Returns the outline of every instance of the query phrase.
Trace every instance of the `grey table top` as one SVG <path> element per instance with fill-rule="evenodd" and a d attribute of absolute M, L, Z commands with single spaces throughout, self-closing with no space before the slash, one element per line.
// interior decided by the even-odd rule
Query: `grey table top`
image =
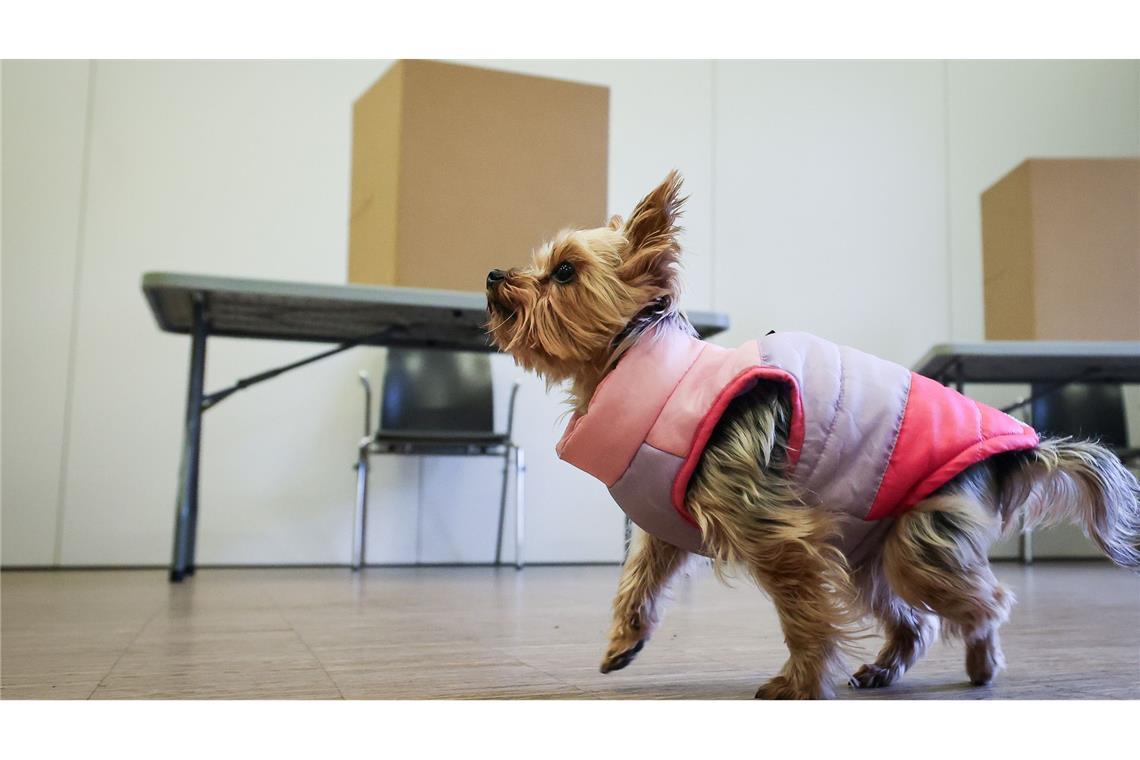
<path fill-rule="evenodd" d="M 914 367 L 915 372 L 940 380 L 953 380 L 960 377 L 963 382 L 998 383 L 1053 383 L 1086 378 L 1090 380 L 1121 383 L 1140 383 L 1140 341 L 983 341 L 946 343 L 934 346 Z"/>
<path fill-rule="evenodd" d="M 431 347 L 458 350 L 491 351 L 483 325 L 486 319 L 486 303 L 483 294 L 452 291 L 384 286 L 332 285 L 221 277 L 165 272 L 144 273 L 141 287 L 161 330 L 183 334 L 191 332 L 194 298 L 202 298 L 207 310 L 210 335 L 261 339 L 336 343 L 359 340 L 364 345 Z M 692 310 L 687 315 L 703 338 L 726 331 L 730 322 L 725 314 Z"/>

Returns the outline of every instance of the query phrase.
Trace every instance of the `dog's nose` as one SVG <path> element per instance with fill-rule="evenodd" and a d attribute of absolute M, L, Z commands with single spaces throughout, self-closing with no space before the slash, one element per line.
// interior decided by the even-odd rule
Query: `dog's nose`
<path fill-rule="evenodd" d="M 494 269 L 489 272 L 486 281 L 486 285 L 488 289 L 492 289 L 500 282 L 506 279 L 507 274 L 502 270 L 498 269 Z"/>

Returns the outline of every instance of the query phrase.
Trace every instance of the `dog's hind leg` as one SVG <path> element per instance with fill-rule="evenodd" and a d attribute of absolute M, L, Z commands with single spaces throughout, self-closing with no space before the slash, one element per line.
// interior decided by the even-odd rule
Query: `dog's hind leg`
<path fill-rule="evenodd" d="M 613 603 L 613 622 L 609 637 L 609 644 L 600 668 L 603 674 L 626 667 L 635 657 L 649 638 L 659 621 L 662 601 L 671 580 L 685 565 L 689 553 L 639 530 L 639 537 L 635 548 L 624 566 L 617 594 Z"/>
<path fill-rule="evenodd" d="M 818 509 L 800 507 L 766 511 L 762 521 L 770 533 L 751 545 L 740 559 L 772 600 L 776 608 L 790 656 L 777 675 L 758 688 L 755 697 L 763 699 L 812 699 L 833 697 L 835 680 L 843 670 L 843 651 L 859 624 L 850 602 L 853 595 L 843 556 L 827 541 L 833 532 L 826 515 Z"/>
<path fill-rule="evenodd" d="M 998 532 L 998 521 L 992 506 L 985 499 L 968 491 L 949 490 L 924 500 L 897 520 L 886 540 L 883 553 L 883 565 L 890 587 L 907 603 L 918 609 L 928 609 L 940 616 L 947 631 L 962 638 L 966 645 L 966 670 L 972 684 L 987 685 L 1005 665 L 997 629 L 1007 620 L 1015 600 L 1012 593 L 996 580 L 988 561 L 987 552 Z"/>
<path fill-rule="evenodd" d="M 888 585 L 878 558 L 856 571 L 853 576 L 871 611 L 880 623 L 885 641 L 875 661 L 864 665 L 851 676 L 850 685 L 855 688 L 874 688 L 888 686 L 897 680 L 923 656 L 937 634 L 939 626 L 936 615 L 915 608 L 895 594 Z"/>
<path fill-rule="evenodd" d="M 790 502 L 783 503 L 747 498 L 747 487 L 735 491 L 743 501 L 723 500 L 721 495 L 734 493 L 719 487 L 707 491 L 704 481 L 691 488 L 688 505 L 701 524 L 708 526 L 704 536 L 717 561 L 718 573 L 724 564 L 742 564 L 774 603 L 790 656 L 777 675 L 758 688 L 757 699 L 812 699 L 833 697 L 835 680 L 842 674 L 842 655 L 859 622 L 853 606 L 854 593 L 842 553 L 830 542 L 836 533 L 832 517 L 821 509 Z M 717 477 L 717 462 L 705 461 L 704 477 Z"/>
<path fill-rule="evenodd" d="M 779 674 L 758 689 L 756 698 L 816 698 L 832 696 L 834 680 L 840 673 L 843 650 L 859 622 L 853 606 L 854 594 L 844 557 L 832 541 L 840 533 L 836 517 L 825 508 L 805 505 L 797 490 L 783 474 L 789 412 L 783 388 L 762 382 L 752 392 L 734 399 L 714 431 L 689 486 L 685 504 L 699 526 L 718 573 L 728 564 L 742 564 L 775 603 L 790 655 Z"/>

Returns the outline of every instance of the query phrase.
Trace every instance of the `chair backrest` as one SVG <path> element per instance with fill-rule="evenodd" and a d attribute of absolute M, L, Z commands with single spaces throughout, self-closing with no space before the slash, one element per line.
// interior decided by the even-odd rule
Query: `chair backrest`
<path fill-rule="evenodd" d="M 449 432 L 494 432 L 493 388 L 489 353 L 424 349 L 392 349 L 388 351 L 382 394 L 379 425 L 381 430 L 396 431 Z"/>
<path fill-rule="evenodd" d="M 1128 435 L 1122 386 L 1108 383 L 1073 383 L 1033 401 L 1033 425 L 1041 432 L 1053 435 L 1096 439 L 1110 447 L 1123 448 L 1128 446 Z M 1046 390 L 1047 386 L 1034 386 L 1033 391 L 1034 395 Z"/>

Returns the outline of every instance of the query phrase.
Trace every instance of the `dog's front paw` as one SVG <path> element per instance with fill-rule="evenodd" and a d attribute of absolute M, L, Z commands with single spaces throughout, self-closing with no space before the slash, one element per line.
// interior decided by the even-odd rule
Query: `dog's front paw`
<path fill-rule="evenodd" d="M 1005 668 L 1004 657 L 1000 647 L 988 640 L 972 643 L 967 646 L 966 659 L 966 669 L 972 685 L 979 686 L 986 686 L 990 684 L 998 673 Z"/>
<path fill-rule="evenodd" d="M 852 675 L 849 680 L 850 686 L 854 688 L 879 688 L 891 685 L 897 678 L 899 674 L 896 669 L 883 667 L 873 664 L 865 664 Z"/>
<path fill-rule="evenodd" d="M 754 699 L 783 700 L 796 700 L 819 699 L 827 698 L 829 696 L 820 686 L 807 686 L 796 684 L 784 676 L 777 676 L 760 686 L 755 695 Z"/>
<path fill-rule="evenodd" d="M 600 672 L 604 674 L 625 668 L 634 660 L 645 644 L 645 639 L 637 641 L 631 646 L 624 642 L 616 642 L 611 645 L 601 663 Z"/>
<path fill-rule="evenodd" d="M 647 616 L 640 610 L 617 615 L 609 634 L 609 645 L 600 667 L 600 672 L 604 674 L 626 667 L 633 661 L 649 637 L 656 619 L 651 615 Z"/>

